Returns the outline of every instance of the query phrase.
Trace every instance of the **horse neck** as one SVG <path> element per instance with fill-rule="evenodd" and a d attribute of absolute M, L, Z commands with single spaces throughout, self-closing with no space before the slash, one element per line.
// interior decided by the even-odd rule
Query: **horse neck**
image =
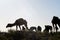
<path fill-rule="evenodd" d="M 12 26 L 15 26 L 15 23 L 13 23 Z"/>

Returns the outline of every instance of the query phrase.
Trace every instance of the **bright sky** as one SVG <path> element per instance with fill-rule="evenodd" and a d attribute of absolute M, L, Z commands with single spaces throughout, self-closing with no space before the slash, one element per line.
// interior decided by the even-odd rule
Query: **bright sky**
<path fill-rule="evenodd" d="M 2 31 L 6 31 L 10 28 L 6 28 L 6 25 L 9 23 L 14 23 L 16 19 L 22 18 L 26 19 L 28 23 L 28 27 L 35 26 L 37 27 L 39 24 L 44 30 L 44 25 L 51 25 L 51 21 L 53 16 L 57 16 L 60 17 L 60 0 L 0 0 L 0 30 Z M 15 27 L 14 28 L 15 30 Z"/>

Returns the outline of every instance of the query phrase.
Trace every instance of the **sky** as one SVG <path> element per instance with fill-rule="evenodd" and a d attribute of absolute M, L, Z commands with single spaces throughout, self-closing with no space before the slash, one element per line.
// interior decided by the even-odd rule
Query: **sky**
<path fill-rule="evenodd" d="M 60 17 L 60 0 L 0 0 L 0 31 L 6 31 L 10 28 L 6 28 L 6 25 L 9 23 L 14 23 L 15 21 L 16 20 L 20 18 L 25 18 L 23 19 L 27 20 L 28 24 L 28 28 L 32 26 L 36 26 L 37 28 L 38 25 L 42 27 L 42 29 L 44 29 L 44 25 L 52 25 L 51 22 L 51 21 L 54 15 L 55 16 Z M 17 28 L 13 27 L 11 29 L 15 29 Z"/>

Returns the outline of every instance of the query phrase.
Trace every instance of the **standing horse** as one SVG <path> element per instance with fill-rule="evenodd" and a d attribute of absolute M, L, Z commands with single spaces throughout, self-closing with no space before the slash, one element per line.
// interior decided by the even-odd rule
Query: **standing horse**
<path fill-rule="evenodd" d="M 53 18 L 51 22 L 55 31 L 56 30 L 57 33 L 58 26 L 60 27 L 60 19 L 57 17 L 56 16 L 53 16 Z M 59 25 L 57 26 L 57 25 Z"/>

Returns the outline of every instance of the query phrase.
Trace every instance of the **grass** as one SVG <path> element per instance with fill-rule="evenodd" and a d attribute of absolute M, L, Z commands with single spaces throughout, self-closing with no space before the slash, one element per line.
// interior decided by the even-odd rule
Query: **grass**
<path fill-rule="evenodd" d="M 37 31 L 38 32 L 30 31 L 18 31 L 12 30 L 8 30 L 8 32 L 0 32 L 0 40 L 60 40 L 60 32 L 54 33 L 41 32 Z"/>

